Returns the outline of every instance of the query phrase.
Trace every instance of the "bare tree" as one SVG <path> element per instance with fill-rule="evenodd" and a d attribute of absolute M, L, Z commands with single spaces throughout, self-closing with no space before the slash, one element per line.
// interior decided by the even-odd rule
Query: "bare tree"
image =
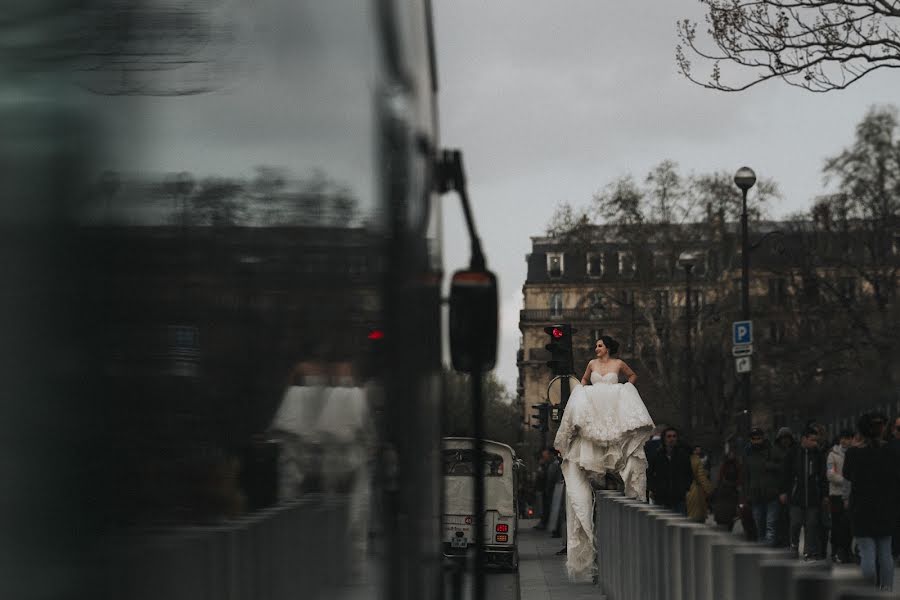
<path fill-rule="evenodd" d="M 699 0 L 706 8 L 706 37 L 698 34 L 699 23 L 688 19 L 680 20 L 676 26 L 680 40 L 675 53 L 679 71 L 690 80 L 706 88 L 729 92 L 745 90 L 762 82 L 778 78 L 791 85 L 815 92 L 844 89 L 872 71 L 900 67 L 900 3 L 895 0 Z M 695 58 L 710 69 L 708 73 L 698 74 L 693 62 Z"/>

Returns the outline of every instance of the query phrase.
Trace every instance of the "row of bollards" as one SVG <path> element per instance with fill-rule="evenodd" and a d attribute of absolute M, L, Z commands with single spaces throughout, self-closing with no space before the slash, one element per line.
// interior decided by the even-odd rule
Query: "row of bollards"
<path fill-rule="evenodd" d="M 299 598 L 324 598 L 330 595 L 327 590 L 340 584 L 347 576 L 346 500 L 311 498 L 281 504 L 219 525 L 182 527 L 152 531 L 144 531 L 121 537 L 113 544 L 115 554 L 109 558 L 108 578 L 105 586 L 111 598 L 134 600 L 292 600 Z"/>
<path fill-rule="evenodd" d="M 892 597 L 890 593 L 876 591 L 866 586 L 860 571 L 833 571 L 829 562 L 804 563 L 790 557 L 786 550 L 773 549 L 745 541 L 731 534 L 691 521 L 676 512 L 623 496 L 619 491 L 597 491 L 595 503 L 595 541 L 597 549 L 598 583 L 609 600 L 874 600 Z"/>

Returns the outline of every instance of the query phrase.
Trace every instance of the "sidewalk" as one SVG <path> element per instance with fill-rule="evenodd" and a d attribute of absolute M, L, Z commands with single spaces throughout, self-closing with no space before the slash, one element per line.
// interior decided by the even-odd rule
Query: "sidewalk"
<path fill-rule="evenodd" d="M 587 583 L 574 584 L 569 582 L 565 570 L 565 556 L 556 556 L 556 552 L 562 548 L 566 538 L 552 538 L 548 531 L 537 531 L 533 529 L 538 520 L 521 520 L 519 532 L 519 547 L 520 557 L 519 576 L 520 600 L 602 600 L 606 597 L 601 594 L 598 587 Z"/>

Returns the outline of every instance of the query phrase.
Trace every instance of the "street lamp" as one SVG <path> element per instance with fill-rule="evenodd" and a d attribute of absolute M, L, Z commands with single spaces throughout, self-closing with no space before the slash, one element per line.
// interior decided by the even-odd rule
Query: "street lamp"
<path fill-rule="evenodd" d="M 750 321 L 749 285 L 750 253 L 748 227 L 747 202 L 747 192 L 756 182 L 756 175 L 750 167 L 742 167 L 735 173 L 734 182 L 742 192 L 741 230 L 742 240 L 742 278 L 741 301 L 742 320 Z M 751 421 L 750 412 L 750 373 L 745 371 L 742 375 L 742 399 L 744 419 L 740 425 L 738 433 L 746 433 L 743 429 L 747 429 Z"/>
<path fill-rule="evenodd" d="M 693 413 L 692 406 L 692 373 L 693 369 L 692 342 L 692 307 L 691 284 L 691 273 L 698 260 L 697 254 L 689 252 L 682 252 L 677 261 L 679 266 L 684 269 L 686 281 L 686 298 L 685 305 L 686 309 L 685 320 L 686 324 L 685 335 L 685 393 L 682 405 L 683 429 L 686 437 L 690 437 L 692 432 Z"/>

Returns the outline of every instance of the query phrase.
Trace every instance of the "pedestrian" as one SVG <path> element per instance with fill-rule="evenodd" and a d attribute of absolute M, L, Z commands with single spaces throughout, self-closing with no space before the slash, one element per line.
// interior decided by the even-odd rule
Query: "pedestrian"
<path fill-rule="evenodd" d="M 679 438 L 677 430 L 669 426 L 662 434 L 663 444 L 649 462 L 648 481 L 650 489 L 650 496 L 654 503 L 686 515 L 686 495 L 693 480 L 693 476 L 689 454 L 685 448 L 679 444 Z"/>
<path fill-rule="evenodd" d="M 550 511 L 550 505 L 552 498 L 552 489 L 549 489 L 549 494 L 548 496 L 547 473 L 553 451 L 548 448 L 543 448 L 540 452 L 537 471 L 535 475 L 535 488 L 536 494 L 541 498 L 540 517 L 538 524 L 534 526 L 534 529 L 543 530 L 547 527 Z"/>
<path fill-rule="evenodd" d="M 743 475 L 743 492 L 752 513 L 757 533 L 758 541 L 770 546 L 775 546 L 776 527 L 779 511 L 779 479 L 782 465 L 777 456 L 773 456 L 771 445 L 765 436 L 765 432 L 758 427 L 750 431 L 750 447 L 744 462 Z"/>
<path fill-rule="evenodd" d="M 644 450 L 645 456 L 648 461 L 647 474 L 648 482 L 649 480 L 649 462 L 652 457 L 655 456 L 662 445 L 662 434 L 664 430 L 668 428 L 668 425 L 660 424 L 653 431 L 651 437 L 644 445 Z M 646 493 L 646 501 L 651 504 L 653 503 L 650 497 L 649 484 Z"/>
<path fill-rule="evenodd" d="M 547 518 L 546 525 L 550 528 L 552 537 L 561 537 L 560 529 L 561 523 L 561 519 L 558 515 L 554 520 L 552 513 L 553 498 L 557 487 L 563 480 L 558 453 L 554 449 L 548 450 L 550 456 L 547 466 L 545 485 L 545 491 Z M 560 514 L 564 511 L 561 503 Z"/>
<path fill-rule="evenodd" d="M 852 530 L 860 553 L 860 562 L 863 575 L 881 589 L 891 591 L 893 587 L 894 565 L 891 553 L 891 536 L 896 525 L 900 508 L 900 462 L 896 453 L 883 439 L 887 419 L 878 414 L 865 414 L 858 421 L 858 434 L 846 452 L 843 474 L 851 483 L 849 511 Z"/>
<path fill-rule="evenodd" d="M 793 434 L 790 428 L 786 427 L 782 427 L 778 430 L 772 450 L 773 459 L 780 464 L 780 472 L 779 481 L 783 480 L 785 476 L 786 464 L 788 456 L 791 455 L 796 444 Z M 781 548 L 790 547 L 790 529 L 789 506 L 779 503 L 778 514 L 776 526 L 775 546 Z"/>
<path fill-rule="evenodd" d="M 803 558 L 807 560 L 820 560 L 824 558 L 820 514 L 822 508 L 827 502 L 827 491 L 824 457 L 818 447 L 818 433 L 813 427 L 807 427 L 801 435 L 800 443 L 788 457 L 781 487 L 780 502 L 790 507 L 790 544 L 795 555 L 799 555 L 799 541 L 801 529 L 805 531 L 805 543 Z"/>
<path fill-rule="evenodd" d="M 686 496 L 686 504 L 687 516 L 693 521 L 701 523 L 707 521 L 709 500 L 713 489 L 706 470 L 703 464 L 702 449 L 697 445 L 690 457 L 693 480 Z"/>
<path fill-rule="evenodd" d="M 832 525 L 830 502 L 830 497 L 826 496 L 825 503 L 819 513 L 820 524 L 821 556 L 823 559 L 827 557 L 827 544 L 831 533 Z M 811 426 L 817 431 L 818 448 L 822 456 L 827 459 L 828 454 L 833 444 L 829 443 L 826 426 L 819 422 L 813 422 Z M 828 492 L 827 487 L 827 477 L 826 480 L 826 495 Z"/>
<path fill-rule="evenodd" d="M 832 560 L 836 563 L 844 563 L 849 562 L 851 542 L 850 524 L 847 509 L 849 505 L 850 483 L 843 476 L 843 466 L 845 458 L 845 453 L 853 438 L 852 432 L 845 430 L 839 434 L 837 442 L 830 451 L 826 460 L 826 470 L 829 487 L 830 508 L 832 517 L 831 540 L 831 548 Z"/>
<path fill-rule="evenodd" d="M 900 462 L 900 415 L 893 420 L 891 435 L 889 437 L 889 445 L 894 451 Z M 892 538 L 892 555 L 896 561 L 900 561 L 900 514 L 899 514 Z"/>
<path fill-rule="evenodd" d="M 728 448 L 723 462 L 719 470 L 716 489 L 713 496 L 712 503 L 714 520 L 720 526 L 726 528 L 730 531 L 733 527 L 737 517 L 738 506 L 741 489 L 741 467 L 733 449 Z"/>

